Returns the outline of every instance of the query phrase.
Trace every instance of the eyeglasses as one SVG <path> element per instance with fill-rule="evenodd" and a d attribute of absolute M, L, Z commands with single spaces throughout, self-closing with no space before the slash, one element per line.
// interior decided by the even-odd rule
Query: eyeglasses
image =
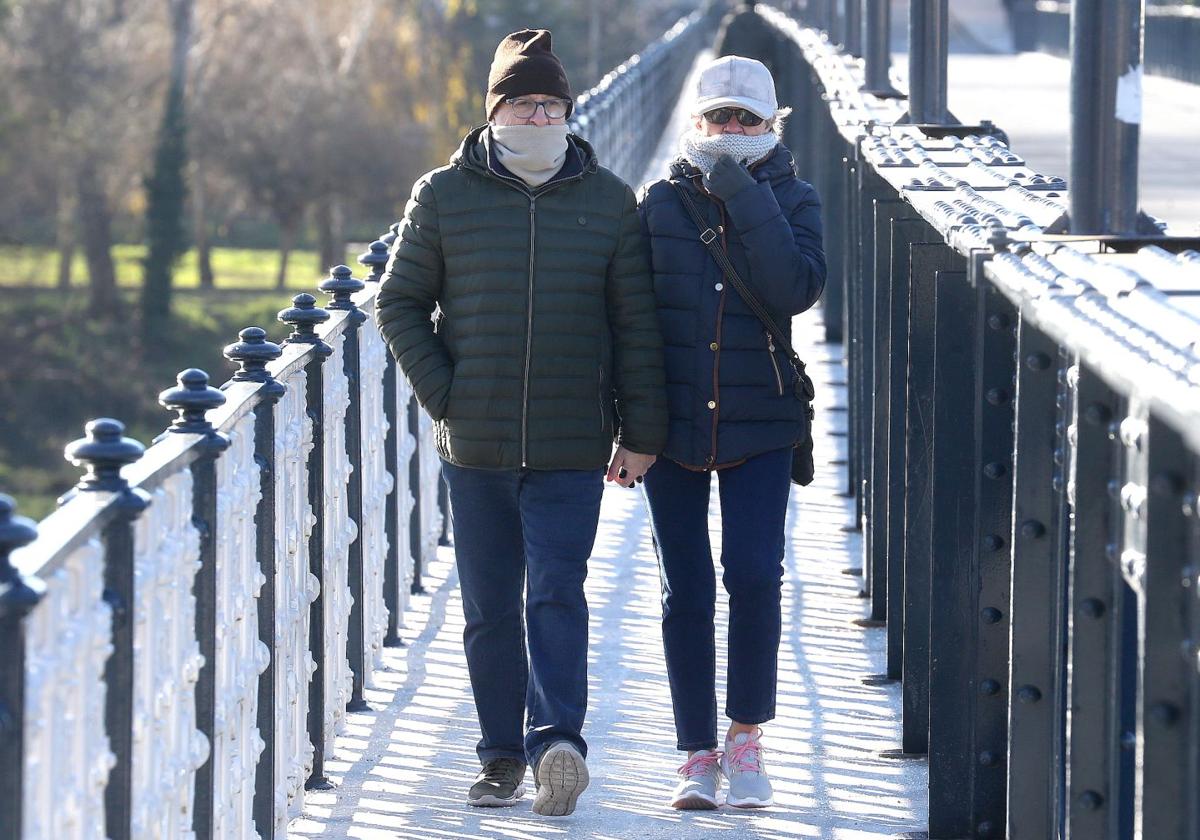
<path fill-rule="evenodd" d="M 507 98 L 505 102 L 511 106 L 514 115 L 520 119 L 532 119 L 540 106 L 548 119 L 561 119 L 566 117 L 570 110 L 572 103 L 568 100 L 555 98 L 542 101 L 537 101 L 523 97 Z"/>
<path fill-rule="evenodd" d="M 705 113 L 704 118 L 710 123 L 718 125 L 725 125 L 735 116 L 739 124 L 745 127 L 757 126 L 764 122 L 763 118 L 745 109 L 736 109 L 728 107 L 721 107 Z"/>

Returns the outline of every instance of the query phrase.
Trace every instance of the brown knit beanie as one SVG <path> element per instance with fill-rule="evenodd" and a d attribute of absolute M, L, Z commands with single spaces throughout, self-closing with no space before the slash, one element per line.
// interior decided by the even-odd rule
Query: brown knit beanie
<path fill-rule="evenodd" d="M 572 101 L 570 88 L 563 65 L 552 50 L 550 31 L 525 29 L 506 36 L 498 45 L 488 78 L 488 91 L 485 99 L 488 120 L 492 117 L 498 106 L 508 97 L 533 94 L 550 94 Z"/>

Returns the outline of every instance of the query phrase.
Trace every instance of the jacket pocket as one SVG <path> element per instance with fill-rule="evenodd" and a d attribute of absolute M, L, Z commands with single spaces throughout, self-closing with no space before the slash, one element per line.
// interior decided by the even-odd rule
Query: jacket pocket
<path fill-rule="evenodd" d="M 773 338 L 768 331 L 766 335 L 767 339 L 767 347 L 776 382 L 778 395 L 783 397 L 784 391 L 782 377 L 778 362 L 775 353 L 775 348 Z"/>

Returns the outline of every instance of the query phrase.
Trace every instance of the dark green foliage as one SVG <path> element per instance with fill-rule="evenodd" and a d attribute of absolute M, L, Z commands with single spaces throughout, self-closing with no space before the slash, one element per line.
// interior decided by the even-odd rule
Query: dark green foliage
<path fill-rule="evenodd" d="M 53 509 L 53 500 L 76 482 L 81 472 L 62 459 L 63 446 L 82 435 L 84 423 L 98 416 L 112 416 L 127 424 L 128 434 L 147 444 L 170 424 L 173 415 L 157 404 L 158 392 L 172 386 L 179 371 L 195 366 L 208 372 L 213 386 L 230 379 L 234 368 L 222 355 L 223 346 L 236 341 L 239 329 L 252 325 L 265 327 L 272 341 L 281 342 L 289 330 L 276 321 L 276 312 L 290 304 L 286 295 L 266 294 L 180 292 L 171 328 L 149 345 L 128 317 L 98 318 L 83 293 L 65 297 L 52 290 L 8 290 L 8 301 L 20 313 L 0 335 L 0 355 L 13 361 L 0 369 L 0 491 L 16 496 L 23 514 L 39 519 Z M 126 290 L 120 311 L 129 312 L 132 290 Z"/>
<path fill-rule="evenodd" d="M 147 255 L 145 265 L 145 280 L 142 292 L 142 313 L 145 324 L 170 317 L 173 268 L 188 246 L 184 215 L 187 192 L 185 172 L 187 164 L 186 116 L 183 92 L 181 85 L 172 85 L 168 91 L 154 159 L 154 167 L 144 184 L 147 196 L 146 225 Z"/>

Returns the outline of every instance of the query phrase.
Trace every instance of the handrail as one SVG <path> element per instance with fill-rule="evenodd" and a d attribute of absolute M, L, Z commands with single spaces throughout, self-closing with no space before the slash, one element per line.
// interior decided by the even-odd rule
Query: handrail
<path fill-rule="evenodd" d="M 905 701 L 898 757 L 929 756 L 929 837 L 1193 837 L 1200 729 L 1200 606 L 1195 562 L 1200 529 L 1200 239 L 1163 236 L 1062 236 L 1069 183 L 1031 170 L 994 125 L 897 126 L 905 103 L 866 91 L 862 62 L 835 49 L 826 35 L 760 3 L 754 13 L 762 58 L 772 62 L 783 100 L 795 108 L 787 138 L 802 176 L 823 196 L 829 281 L 824 306 L 827 339 L 845 342 L 849 384 L 849 482 L 862 530 L 864 591 L 871 609 L 862 626 L 886 628 L 888 669 L 871 684 L 900 683 Z"/>

